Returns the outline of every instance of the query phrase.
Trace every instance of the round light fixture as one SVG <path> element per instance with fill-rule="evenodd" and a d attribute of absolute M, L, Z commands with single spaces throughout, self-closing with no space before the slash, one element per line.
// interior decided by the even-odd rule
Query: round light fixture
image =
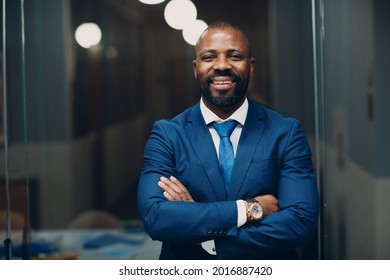
<path fill-rule="evenodd" d="M 182 33 L 183 37 L 187 43 L 191 45 L 195 45 L 198 39 L 203 32 L 208 26 L 203 20 L 198 19 L 194 21 L 189 25 L 185 28 L 183 29 Z"/>
<path fill-rule="evenodd" d="M 138 0 L 141 2 L 145 4 L 150 4 L 150 5 L 154 4 L 158 4 L 163 2 L 166 0 Z"/>
<path fill-rule="evenodd" d="M 76 30 L 75 34 L 75 38 L 78 44 L 84 48 L 89 48 L 91 47 L 99 44 L 102 37 L 102 33 L 98 25 L 90 22 L 91 23 L 84 23 L 79 26 Z"/>
<path fill-rule="evenodd" d="M 195 6 L 192 1 L 188 0 L 171 0 L 166 6 L 164 11 L 164 15 L 165 19 L 169 26 L 173 28 L 178 30 L 182 30 L 192 22 L 196 20 L 197 16 L 197 10 Z"/>

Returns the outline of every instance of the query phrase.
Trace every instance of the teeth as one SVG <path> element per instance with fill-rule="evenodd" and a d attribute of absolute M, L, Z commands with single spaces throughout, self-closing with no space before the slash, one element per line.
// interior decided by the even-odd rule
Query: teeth
<path fill-rule="evenodd" d="M 215 81 L 212 83 L 219 85 L 226 84 L 230 84 L 233 82 L 229 81 Z"/>

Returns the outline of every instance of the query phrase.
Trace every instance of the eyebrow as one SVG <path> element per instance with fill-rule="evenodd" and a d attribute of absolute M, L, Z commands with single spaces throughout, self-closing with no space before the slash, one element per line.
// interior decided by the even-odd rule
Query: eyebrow
<path fill-rule="evenodd" d="M 198 54 L 201 55 L 207 53 L 217 53 L 218 51 L 214 49 L 210 49 L 203 51 Z M 231 49 L 229 49 L 224 52 L 229 53 L 236 52 L 242 53 L 245 51 L 241 51 L 237 49 L 233 48 Z"/>

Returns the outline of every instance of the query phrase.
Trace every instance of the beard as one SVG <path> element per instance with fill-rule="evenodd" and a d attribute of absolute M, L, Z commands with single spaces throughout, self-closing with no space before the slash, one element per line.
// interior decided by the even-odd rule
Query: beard
<path fill-rule="evenodd" d="M 238 76 L 232 73 L 225 75 L 227 74 L 221 75 L 211 75 L 207 77 L 203 82 L 199 82 L 200 87 L 202 95 L 209 103 L 216 107 L 223 108 L 227 108 L 232 107 L 240 103 L 244 97 L 245 97 L 249 82 L 249 79 L 243 80 Z M 232 95 L 228 95 L 228 91 L 220 91 L 217 97 L 212 95 L 210 88 L 211 79 L 217 76 L 228 76 L 233 78 L 236 83 L 234 90 Z"/>
<path fill-rule="evenodd" d="M 202 95 L 208 102 L 217 107 L 224 108 L 228 108 L 233 106 L 239 103 L 245 95 L 245 92 L 240 92 L 234 91 L 234 95 L 228 96 L 222 92 L 221 92 L 219 96 L 212 96 L 212 95 L 209 89 L 202 91 Z"/>

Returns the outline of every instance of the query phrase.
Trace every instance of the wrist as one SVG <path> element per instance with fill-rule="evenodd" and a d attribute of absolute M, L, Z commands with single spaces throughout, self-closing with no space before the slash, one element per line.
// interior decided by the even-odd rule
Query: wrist
<path fill-rule="evenodd" d="M 243 201 L 245 202 L 246 212 L 247 222 L 255 222 L 260 221 L 263 217 L 263 209 L 259 201 L 253 198 Z"/>

